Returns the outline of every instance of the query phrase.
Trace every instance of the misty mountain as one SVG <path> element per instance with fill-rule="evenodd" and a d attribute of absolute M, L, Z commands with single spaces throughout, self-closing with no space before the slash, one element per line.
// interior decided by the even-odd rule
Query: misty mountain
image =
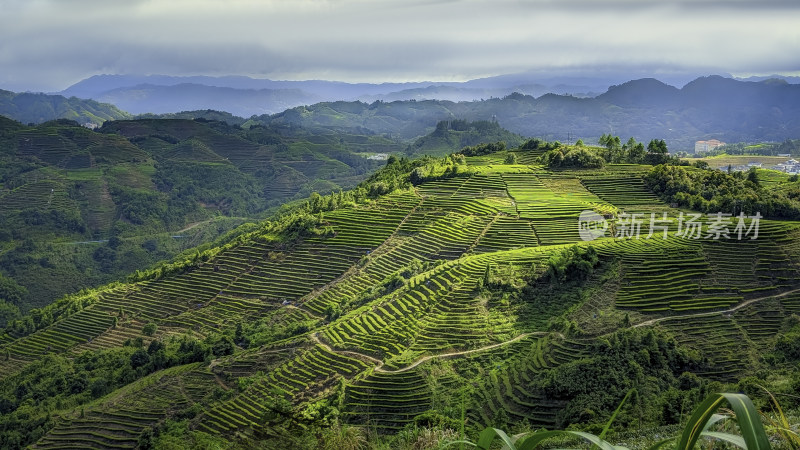
<path fill-rule="evenodd" d="M 114 104 L 134 114 L 153 113 L 168 113 L 187 110 L 210 109 L 233 112 L 238 115 L 248 117 L 252 115 L 276 113 L 299 104 L 313 103 L 320 100 L 319 97 L 297 89 L 239 89 L 228 87 L 209 86 L 198 84 L 183 83 L 178 85 L 168 86 L 144 84 L 126 88 L 119 88 L 108 91 L 98 97 L 100 101 Z"/>
<path fill-rule="evenodd" d="M 221 77 L 199 76 L 182 77 L 178 76 L 156 75 L 143 76 L 139 75 L 96 75 L 81 81 L 65 89 L 61 94 L 89 98 L 99 98 L 113 91 L 121 91 L 134 88 L 141 85 L 172 87 L 184 84 L 199 85 L 240 90 L 299 90 L 309 95 L 319 97 L 319 101 L 326 100 L 355 99 L 360 96 L 379 95 L 387 94 L 397 91 L 431 86 L 434 83 L 383 83 L 379 84 L 361 83 L 348 83 L 322 80 L 290 81 L 259 79 L 243 76 L 227 76 Z M 181 111 L 181 107 L 170 112 Z"/>
<path fill-rule="evenodd" d="M 59 119 L 70 119 L 82 124 L 89 123 L 99 125 L 108 120 L 130 118 L 130 115 L 111 104 L 102 103 L 92 100 L 86 100 L 73 97 L 68 98 L 61 95 L 53 95 L 33 93 L 16 93 L 0 89 L 0 114 L 23 123 L 39 123 Z"/>
<path fill-rule="evenodd" d="M 473 101 L 506 96 L 514 92 L 538 97 L 547 93 L 568 94 L 579 97 L 593 97 L 607 90 L 608 86 L 630 80 L 630 74 L 610 74 L 599 76 L 521 73 L 489 77 L 460 82 L 350 83 L 320 80 L 284 81 L 235 76 L 216 77 L 202 76 L 181 77 L 161 75 L 95 75 L 66 88 L 61 94 L 110 102 L 133 113 L 166 113 L 208 108 L 227 111 L 238 116 L 247 117 L 254 114 L 275 113 L 287 108 L 319 102 L 344 100 L 349 101 L 359 100 L 369 103 L 376 101 L 428 100 Z M 679 86 L 695 77 L 672 76 L 663 80 Z"/>
<path fill-rule="evenodd" d="M 242 126 L 277 124 L 301 125 L 305 128 L 347 130 L 360 134 L 379 134 L 410 142 L 433 131 L 438 121 L 458 119 L 473 121 L 497 120 L 502 127 L 520 135 L 572 142 L 579 137 L 590 143 L 606 132 L 647 142 L 654 138 L 665 139 L 672 151 L 693 150 L 695 140 L 716 138 L 726 142 L 782 141 L 800 136 L 800 85 L 788 83 L 785 79 L 769 79 L 761 81 L 744 81 L 716 76 L 696 78 L 680 88 L 650 77 L 613 85 L 594 97 L 551 93 L 536 95 L 550 87 L 531 83 L 523 87 L 524 76 L 504 76 L 461 83 L 423 86 L 413 83 L 370 85 L 320 81 L 298 82 L 277 82 L 241 77 L 191 77 L 192 81 L 213 82 L 229 86 L 209 86 L 191 83 L 182 83 L 165 86 L 142 84 L 108 90 L 99 97 L 132 112 L 168 113 L 162 117 L 211 118 Z M 121 118 L 125 113 L 108 105 L 59 96 L 5 93 L 2 103 L 17 97 L 16 106 L 5 106 L 3 113 L 23 122 L 40 122 L 60 117 L 72 118 L 89 117 L 96 123 L 109 118 Z M 64 92 L 89 94 L 124 83 L 146 80 L 162 83 L 185 81 L 185 77 L 140 77 L 98 76 L 77 84 Z M 345 93 L 371 92 L 351 101 L 318 101 L 340 88 Z M 491 85 L 498 81 L 520 87 L 519 91 L 504 95 Z M 572 88 L 585 81 L 583 88 L 593 89 L 588 80 L 571 78 Z M 82 113 L 60 106 L 65 103 L 81 105 Z M 463 99 L 474 96 L 485 100 L 471 101 Z M 226 114 L 212 113 L 209 109 L 226 111 Z M 252 87 L 270 85 L 276 89 Z M 445 98 L 432 100 L 425 97 Z"/>
<path fill-rule="evenodd" d="M 665 139 L 672 151 L 693 151 L 695 140 L 715 138 L 728 142 L 753 141 L 779 141 L 800 136 L 800 86 L 774 79 L 758 82 L 745 82 L 717 76 L 697 78 L 679 90 L 654 79 L 636 80 L 613 86 L 605 93 L 594 98 L 580 98 L 569 95 L 546 94 L 538 97 L 516 93 L 504 97 L 474 102 L 456 102 L 435 100 L 362 103 L 358 102 L 327 102 L 295 108 L 270 116 L 259 117 L 253 122 L 297 124 L 306 127 L 363 128 L 405 139 L 412 139 L 431 132 L 438 121 L 457 119 L 475 121 L 496 119 L 502 127 L 524 136 L 539 137 L 550 140 L 573 141 L 579 138 L 592 143 L 605 132 L 646 142 L 651 139 Z"/>
<path fill-rule="evenodd" d="M 608 91 L 596 97 L 599 100 L 612 104 L 625 107 L 660 106 L 676 106 L 680 97 L 680 90 L 674 87 L 652 78 L 643 79 L 630 81 L 618 86 L 616 85 L 609 87 Z"/>

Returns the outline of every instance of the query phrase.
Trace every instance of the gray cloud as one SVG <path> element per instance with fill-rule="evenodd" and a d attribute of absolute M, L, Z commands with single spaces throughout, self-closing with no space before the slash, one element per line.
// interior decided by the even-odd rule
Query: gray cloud
<path fill-rule="evenodd" d="M 324 78 L 351 81 L 458 80 L 512 72 L 570 70 L 606 67 L 720 71 L 743 74 L 800 71 L 799 4 L 794 1 L 707 0 L 679 1 L 589 0 L 478 1 L 303 0 L 299 1 L 212 0 L 132 1 L 61 0 L 0 0 L 0 87 L 17 90 L 57 90 L 96 73 L 126 73 L 188 75 L 239 74 L 280 79 Z"/>

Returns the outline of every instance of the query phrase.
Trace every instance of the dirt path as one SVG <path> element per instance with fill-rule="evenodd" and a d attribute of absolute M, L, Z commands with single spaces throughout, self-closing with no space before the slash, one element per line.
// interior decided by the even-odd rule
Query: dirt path
<path fill-rule="evenodd" d="M 419 365 L 432 359 L 439 358 L 447 358 L 486 351 L 513 343 L 530 336 L 540 336 L 555 335 L 563 338 L 564 336 L 559 333 L 543 332 L 533 332 L 529 333 L 523 333 L 507 341 L 489 345 L 474 349 L 426 356 L 421 358 L 410 365 L 396 370 L 388 370 L 378 366 L 375 370 L 376 372 L 389 373 L 393 374 L 405 372 L 413 369 Z"/>
<path fill-rule="evenodd" d="M 192 223 L 180 230 L 173 233 L 176 234 L 182 233 L 190 230 L 200 225 L 215 221 L 218 218 L 216 217 L 202 221 Z M 238 219 L 248 221 L 252 221 L 259 222 L 265 219 L 259 219 L 243 217 L 226 217 L 224 218 L 231 219 Z"/>
<path fill-rule="evenodd" d="M 394 370 L 383 368 L 384 362 L 374 357 L 356 352 L 333 349 L 319 340 L 318 333 L 312 333 L 310 336 L 312 340 L 330 352 L 367 359 L 377 364 L 374 370 L 376 372 L 393 374 L 407 372 L 428 361 L 439 358 L 448 358 L 486 351 L 508 345 L 530 336 L 545 336 L 552 335 L 563 339 L 565 335 L 555 332 L 531 332 L 521 334 L 507 341 L 472 349 L 425 356 L 419 359 L 410 365 Z M 794 293 L 800 292 L 800 287 L 786 292 L 751 299 L 726 310 L 722 310 L 664 317 L 649 320 L 635 324 L 630 328 L 638 328 L 653 325 L 662 321 L 727 314 L 732 313 L 753 304 L 765 300 L 784 297 Z"/>
<path fill-rule="evenodd" d="M 311 334 L 310 337 L 313 341 L 327 350 L 333 353 L 346 355 L 350 355 L 354 357 L 367 359 L 377 364 L 374 370 L 375 372 L 388 373 L 392 374 L 397 373 L 402 373 L 413 369 L 419 365 L 432 359 L 441 358 L 447 358 L 485 351 L 511 344 L 530 336 L 543 336 L 554 335 L 564 339 L 563 334 L 548 332 L 532 332 L 521 334 L 507 341 L 493 344 L 473 349 L 425 356 L 416 361 L 410 365 L 399 369 L 392 370 L 383 368 L 384 362 L 371 356 L 356 352 L 333 349 L 319 339 L 318 333 Z"/>
<path fill-rule="evenodd" d="M 727 314 L 735 312 L 752 304 L 762 301 L 775 298 L 780 298 L 795 293 L 800 292 L 800 288 L 777 294 L 754 298 L 741 303 L 727 310 L 718 310 L 714 311 L 662 317 L 648 320 L 634 325 L 630 328 L 636 328 L 653 325 L 660 322 L 664 321 L 697 317 L 711 316 L 716 315 Z"/>
<path fill-rule="evenodd" d="M 367 359 L 373 362 L 377 363 L 376 371 L 383 365 L 383 361 L 373 357 L 359 353 L 355 352 L 339 350 L 334 349 L 329 346 L 321 341 L 318 336 L 318 333 L 313 333 L 309 336 L 314 342 L 324 348 L 328 351 L 334 353 L 346 355 L 350 355 L 354 357 Z"/>
<path fill-rule="evenodd" d="M 175 231 L 169 231 L 156 234 L 160 235 L 172 235 L 170 236 L 178 235 L 202 225 L 215 221 L 218 218 L 213 218 L 202 221 L 192 223 L 182 229 Z M 108 242 L 108 239 L 102 239 L 100 240 L 74 241 L 64 242 L 54 242 L 54 243 L 67 245 L 72 244 L 85 244 L 104 243 Z M 240 217 L 224 217 L 227 219 L 236 219 L 245 221 L 258 222 L 265 220 L 263 219 Z M 123 240 L 134 239 L 144 237 L 143 235 L 136 235 L 134 236 L 129 236 L 122 238 Z"/>
<path fill-rule="evenodd" d="M 231 388 L 224 383 L 224 382 L 216 373 L 212 372 L 213 375 L 217 384 L 225 390 L 230 390 Z"/>

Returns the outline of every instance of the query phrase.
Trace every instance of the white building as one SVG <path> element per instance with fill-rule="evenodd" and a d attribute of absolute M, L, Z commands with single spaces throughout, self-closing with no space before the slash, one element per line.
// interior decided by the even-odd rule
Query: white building
<path fill-rule="evenodd" d="M 695 146 L 695 153 L 697 153 L 709 151 L 726 144 L 726 143 L 720 141 L 715 139 L 713 139 L 706 141 L 696 141 Z"/>

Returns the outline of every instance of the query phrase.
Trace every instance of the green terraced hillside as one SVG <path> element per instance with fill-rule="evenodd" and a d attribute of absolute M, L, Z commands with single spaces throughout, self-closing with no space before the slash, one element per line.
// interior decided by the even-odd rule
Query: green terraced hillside
<path fill-rule="evenodd" d="M 116 280 L 219 237 L 243 223 L 257 221 L 288 200 L 305 198 L 313 192 L 326 193 L 352 188 L 384 163 L 370 156 L 404 151 L 404 146 L 379 136 L 323 131 L 312 132 L 295 127 L 252 127 L 248 129 L 204 119 L 150 119 L 110 121 L 95 132 L 66 119 L 28 127 L 0 116 L 0 276 L 10 278 L 27 290 L 18 306 L 23 312 L 46 305 L 64 294 Z M 0 327 L 9 320 L 0 316 Z"/>
<path fill-rule="evenodd" d="M 77 364 L 92 355 L 124 355 L 135 367 L 115 385 L 65 397 L 50 406 L 31 438 L 16 441 L 37 448 L 133 448 L 158 442 L 158 430 L 192 439 L 219 439 L 243 447 L 258 444 L 315 449 L 330 427 L 347 424 L 379 441 L 423 428 L 475 431 L 489 425 L 514 430 L 574 426 L 591 428 L 605 422 L 630 387 L 638 389 L 638 399 L 624 409 L 618 422 L 632 428 L 673 424 L 681 418 L 680 402 L 700 399 L 704 393 L 783 363 L 775 357 L 776 342 L 800 310 L 800 222 L 761 218 L 758 239 L 692 239 L 678 235 L 675 220 L 647 239 L 650 213 L 675 219 L 691 210 L 675 208 L 649 190 L 642 178 L 649 166 L 609 165 L 602 169 L 550 170 L 535 163 L 538 157 L 516 149 L 517 164 L 504 164 L 507 152 L 476 157 L 411 162 L 395 159 L 359 189 L 373 194 L 317 198 L 191 260 L 138 276 L 138 281 L 114 285 L 62 300 L 53 310 L 52 322 L 29 334 L 10 331 L 0 337 L 0 402 L 7 420 L 21 420 L 16 400 L 28 397 L 17 386 L 45 357 Z M 578 234 L 578 216 L 586 209 L 606 215 L 611 225 L 607 236 L 585 243 Z M 640 212 L 648 217 L 639 238 L 616 238 L 612 233 L 624 228 L 624 215 Z M 167 154 L 205 154 L 211 140 L 207 135 Z M 388 194 L 375 195 L 373 187 L 390 179 L 400 182 Z M 129 137 L 147 134 L 123 122 L 118 130 Z M 234 164 L 246 167 L 232 147 L 222 154 Z M 143 137 L 138 146 L 151 149 L 163 138 Z M 183 359 L 157 356 L 162 345 Z M 423 171 L 428 179 L 407 182 Z"/>

